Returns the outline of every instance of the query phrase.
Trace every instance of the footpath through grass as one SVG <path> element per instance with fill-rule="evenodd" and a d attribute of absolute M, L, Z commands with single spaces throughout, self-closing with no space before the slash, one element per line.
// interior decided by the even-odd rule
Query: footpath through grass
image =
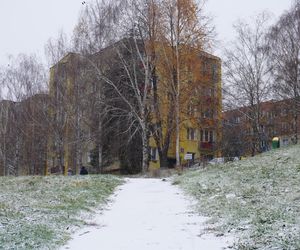
<path fill-rule="evenodd" d="M 121 179 L 111 176 L 103 176 L 90 175 L 86 176 L 75 176 L 27 177 L 4 177 L 0 178 L 0 249 L 55 249 L 66 242 L 70 237 L 71 232 L 73 228 L 83 226 L 88 215 L 93 213 L 93 208 L 98 208 L 106 202 L 108 197 L 114 190 L 116 186 L 122 183 Z"/>
<path fill-rule="evenodd" d="M 197 208 L 201 214 L 212 218 L 208 221 L 207 230 L 215 232 L 217 234 L 231 232 L 237 240 L 232 248 L 239 249 L 300 249 L 300 146 L 292 146 L 290 147 L 271 151 L 258 156 L 237 162 L 234 162 L 221 165 L 210 166 L 202 170 L 191 171 L 177 178 L 174 182 L 179 184 L 184 190 L 193 196 L 198 200 Z"/>

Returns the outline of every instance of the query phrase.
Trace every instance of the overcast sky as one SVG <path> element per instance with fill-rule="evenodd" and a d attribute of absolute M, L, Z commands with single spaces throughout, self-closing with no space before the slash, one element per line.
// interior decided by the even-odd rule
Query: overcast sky
<path fill-rule="evenodd" d="M 78 17 L 79 12 L 84 6 L 80 0 L 0 0 L 0 65 L 7 62 L 6 56 L 10 54 L 15 55 L 19 53 L 36 53 L 42 58 L 44 54 L 44 45 L 50 37 L 55 37 L 62 28 L 66 33 L 71 34 Z M 290 7 L 292 0 L 208 0 L 206 7 L 207 11 L 213 16 L 217 32 L 219 35 L 218 39 L 222 41 L 232 40 L 234 36 L 232 28 L 233 22 L 239 18 L 247 18 L 264 10 L 268 10 L 273 12 L 277 18 L 282 12 Z M 92 0 L 84 0 L 87 4 Z"/>

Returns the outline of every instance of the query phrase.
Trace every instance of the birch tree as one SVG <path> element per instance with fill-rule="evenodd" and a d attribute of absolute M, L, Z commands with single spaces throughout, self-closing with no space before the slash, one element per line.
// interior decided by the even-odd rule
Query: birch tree
<path fill-rule="evenodd" d="M 206 48 L 208 48 L 210 43 L 213 32 L 212 26 L 210 25 L 208 17 L 204 15 L 203 8 L 204 1 L 182 0 L 169 0 L 161 2 L 161 32 L 159 36 L 159 41 L 163 47 L 162 50 L 162 60 L 165 61 L 163 67 L 168 74 L 168 78 L 170 86 L 170 93 L 174 102 L 176 139 L 176 165 L 180 166 L 180 142 L 179 140 L 181 119 L 181 108 L 187 105 L 187 100 L 181 92 L 187 89 L 183 82 L 187 80 L 187 75 L 191 75 L 191 72 L 187 72 L 188 65 L 192 57 L 199 57 L 199 52 Z"/>
<path fill-rule="evenodd" d="M 40 126 L 41 121 L 36 119 L 34 108 L 33 107 L 37 105 L 31 97 L 45 90 L 45 72 L 43 66 L 34 55 L 28 56 L 22 54 L 15 58 L 11 58 L 3 73 L 4 90 L 6 91 L 5 98 L 12 101 L 2 101 L 1 114 L 2 130 L 4 139 L 2 144 L 5 148 L 2 155 L 4 164 L 5 174 L 12 174 L 16 175 L 20 174 L 33 173 L 32 169 L 36 165 L 34 161 L 37 159 L 35 150 L 33 142 L 34 138 L 38 139 L 46 144 L 43 135 L 39 137 L 37 135 L 38 131 L 37 126 Z M 29 109 L 25 108 L 27 107 L 32 107 Z"/>
<path fill-rule="evenodd" d="M 225 72 L 224 76 L 225 84 L 224 89 L 226 90 L 225 95 L 228 101 L 230 99 L 234 105 L 241 106 L 249 106 L 249 112 L 245 114 L 250 121 L 252 133 L 251 140 L 251 149 L 253 156 L 256 152 L 261 150 L 261 144 L 264 138 L 264 134 L 260 122 L 262 117 L 261 106 L 261 102 L 265 100 L 270 96 L 271 88 L 270 68 L 267 62 L 268 55 L 266 35 L 268 22 L 268 16 L 265 12 L 255 17 L 252 25 L 242 21 L 237 22 L 234 27 L 236 32 L 237 37 L 235 41 L 232 42 L 230 47 L 225 50 L 224 68 Z"/>
<path fill-rule="evenodd" d="M 141 14 L 137 4 L 133 2 L 126 5 L 129 14 L 122 15 L 120 10 L 123 5 L 121 3 L 100 8 L 99 2 L 95 6 L 86 13 L 88 22 L 92 27 L 92 38 L 96 41 L 98 49 L 112 41 L 104 36 L 107 32 L 106 27 L 116 23 L 114 20 L 117 14 L 119 19 L 126 20 L 127 27 L 119 24 L 116 29 L 122 34 L 129 35 L 130 39 L 123 39 L 97 55 L 91 56 L 83 54 L 88 50 L 93 53 L 93 49 L 88 49 L 81 52 L 81 56 L 91 67 L 96 73 L 99 80 L 95 83 L 99 93 L 98 97 L 99 107 L 99 112 L 106 109 L 106 113 L 119 118 L 125 126 L 123 133 L 129 134 L 128 143 L 137 135 L 141 136 L 142 146 L 142 170 L 145 172 L 148 168 L 148 146 L 149 130 L 148 126 L 149 106 L 150 77 L 151 71 L 148 56 L 145 50 L 145 34 L 142 29 L 142 24 L 136 15 Z M 103 123 L 99 120 L 99 125 L 98 136 L 103 138 Z M 102 146 L 99 141 L 99 150 Z M 102 158 L 99 151 L 99 160 Z M 91 15 L 91 13 L 97 13 L 97 15 Z M 104 17 L 104 12 L 108 15 Z M 85 32 L 89 33 L 91 31 L 87 30 Z M 95 37 L 96 32 L 99 37 Z"/>
<path fill-rule="evenodd" d="M 107 116 L 109 108 L 105 103 L 103 81 L 99 76 L 100 68 L 103 66 L 98 62 L 97 64 L 97 53 L 114 42 L 118 39 L 117 25 L 119 22 L 122 9 L 126 1 L 117 1 L 113 2 L 107 1 L 94 1 L 87 6 L 80 15 L 78 22 L 74 30 L 72 40 L 72 47 L 73 51 L 77 52 L 80 60 L 86 64 L 85 66 L 77 70 L 81 73 L 79 84 L 84 84 L 88 85 L 92 92 L 82 93 L 82 100 L 87 93 L 89 96 L 89 101 L 84 103 L 90 107 L 86 108 L 87 118 L 86 123 L 92 132 L 90 134 L 90 141 L 94 141 L 95 145 L 94 156 L 96 152 L 97 164 L 97 172 L 101 173 L 105 160 L 103 155 L 105 143 L 104 140 L 107 136 L 108 130 L 110 130 L 106 125 Z"/>
<path fill-rule="evenodd" d="M 291 9 L 281 16 L 278 22 L 272 26 L 268 34 L 269 40 L 269 62 L 272 69 L 272 73 L 274 81 L 273 90 L 278 97 L 282 99 L 291 99 L 292 104 L 290 108 L 294 118 L 293 119 L 294 142 L 298 143 L 298 121 L 300 109 L 300 32 L 300 2 L 297 0 Z"/>
<path fill-rule="evenodd" d="M 69 42 L 66 34 L 61 30 L 56 38 L 50 38 L 45 45 L 45 55 L 48 63 L 48 67 L 50 67 L 49 82 L 54 83 L 52 86 L 48 86 L 50 99 L 49 116 L 50 116 L 49 125 L 49 141 L 50 141 L 48 150 L 50 154 L 48 156 L 49 164 L 52 160 L 52 167 L 57 166 L 62 169 L 64 165 L 64 147 L 66 140 L 64 133 L 66 126 L 67 120 L 65 103 L 67 103 L 67 95 L 65 85 L 67 71 L 65 65 L 58 65 L 59 61 L 67 54 L 70 48 Z M 50 152 L 54 152 L 53 156 Z M 66 168 L 65 173 L 66 175 Z"/>

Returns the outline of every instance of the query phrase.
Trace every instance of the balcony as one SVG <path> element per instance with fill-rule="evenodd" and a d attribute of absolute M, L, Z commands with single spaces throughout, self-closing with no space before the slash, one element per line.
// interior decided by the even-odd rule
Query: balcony
<path fill-rule="evenodd" d="M 215 143 L 213 142 L 200 142 L 199 146 L 200 148 L 200 150 L 214 150 Z"/>

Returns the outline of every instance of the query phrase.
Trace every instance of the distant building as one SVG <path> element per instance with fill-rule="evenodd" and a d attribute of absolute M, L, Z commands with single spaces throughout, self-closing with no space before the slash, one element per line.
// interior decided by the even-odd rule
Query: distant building
<path fill-rule="evenodd" d="M 46 174 L 47 146 L 47 136 L 49 129 L 48 109 L 49 99 L 48 94 L 37 94 L 18 102 L 4 100 L 0 102 L 0 133 L 1 137 L 0 146 L 0 175 L 42 175 Z"/>
<path fill-rule="evenodd" d="M 272 100 L 261 103 L 260 110 L 261 116 L 259 124 L 259 129 L 260 145 L 258 145 L 258 152 L 262 152 L 271 149 L 271 145 L 273 137 L 279 137 L 281 146 L 284 146 L 295 143 L 296 139 L 296 133 L 299 138 L 300 120 L 299 116 L 295 121 L 295 113 L 294 115 L 291 100 L 279 100 L 281 101 Z M 254 139 L 254 133 L 251 124 L 251 120 L 248 115 L 250 111 L 250 107 L 243 107 L 223 112 L 223 154 L 226 156 L 236 156 L 251 155 L 251 145 Z"/>

